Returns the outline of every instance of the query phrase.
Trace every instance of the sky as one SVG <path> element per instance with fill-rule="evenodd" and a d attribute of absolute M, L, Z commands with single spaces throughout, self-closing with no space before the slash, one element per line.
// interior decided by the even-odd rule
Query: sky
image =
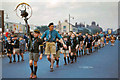
<path fill-rule="evenodd" d="M 75 22 L 80 23 L 84 23 L 90 25 L 91 25 L 91 22 L 94 21 L 98 24 L 105 30 L 107 30 L 107 28 L 113 28 L 111 29 L 116 30 L 118 27 L 118 1 L 116 0 L 91 0 L 93 1 L 85 0 L 66 0 L 67 1 L 63 0 L 43 0 L 45 1 L 39 0 L 20 0 L 22 1 L 14 0 L 4 0 L 0 5 L 1 6 L 0 9 L 3 9 L 5 12 L 5 17 L 7 13 L 9 18 L 10 19 L 5 19 L 5 21 L 20 23 L 20 22 L 24 24 L 24 20 L 19 18 L 14 11 L 16 7 L 19 3 L 24 2 L 28 3 L 32 8 L 33 13 L 31 18 L 29 20 L 29 24 L 32 24 L 40 26 L 41 25 L 47 25 L 51 22 L 54 22 L 54 24 L 58 24 L 58 21 L 64 22 L 64 20 L 68 20 L 69 18 L 69 14 L 72 15 L 70 16 L 75 18 L 73 19 L 71 18 L 70 20 L 72 24 L 75 24 Z"/>

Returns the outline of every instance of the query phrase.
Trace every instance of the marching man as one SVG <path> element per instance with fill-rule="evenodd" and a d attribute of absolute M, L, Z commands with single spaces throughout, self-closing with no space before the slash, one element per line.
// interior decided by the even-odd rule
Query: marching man
<path fill-rule="evenodd" d="M 46 30 L 42 36 L 41 38 L 44 39 L 45 36 L 46 38 L 46 44 L 45 53 L 47 56 L 48 61 L 51 63 L 50 66 L 50 72 L 53 72 L 54 56 L 56 53 L 56 48 L 55 41 L 56 43 L 56 38 L 59 38 L 61 43 L 63 44 L 63 47 L 67 48 L 67 46 L 65 45 L 61 36 L 55 29 L 54 31 L 54 25 L 55 24 L 51 23 L 48 25 L 49 29 L 50 30 Z M 51 54 L 51 59 L 50 57 Z"/>

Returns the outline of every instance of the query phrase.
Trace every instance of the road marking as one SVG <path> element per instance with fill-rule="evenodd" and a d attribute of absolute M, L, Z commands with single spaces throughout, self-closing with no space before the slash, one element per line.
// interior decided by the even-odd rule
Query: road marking
<path fill-rule="evenodd" d="M 93 67 L 91 66 L 79 66 L 79 68 L 88 69 L 93 69 Z"/>

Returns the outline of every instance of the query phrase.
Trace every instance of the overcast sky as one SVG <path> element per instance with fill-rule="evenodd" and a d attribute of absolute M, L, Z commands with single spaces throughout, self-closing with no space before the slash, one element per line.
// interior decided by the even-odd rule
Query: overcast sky
<path fill-rule="evenodd" d="M 14 10 L 17 5 L 21 2 L 26 2 L 31 5 L 31 6 L 33 10 L 33 14 L 31 18 L 30 17 L 29 22 L 30 24 L 39 25 L 47 25 L 51 22 L 55 22 L 53 23 L 58 24 L 59 19 L 62 22 L 67 19 L 67 21 L 69 17 L 69 13 L 73 18 L 74 16 L 74 19 L 71 19 L 71 23 L 74 24 L 75 24 L 75 22 L 81 23 L 80 22 L 84 23 L 85 21 L 85 24 L 89 24 L 90 25 L 92 21 L 96 21 L 96 23 L 98 23 L 105 31 L 108 27 L 109 28 L 115 29 L 114 30 L 118 28 L 118 5 L 117 0 L 111 0 L 112 2 L 107 2 L 107 0 L 104 0 L 100 2 L 99 0 L 97 1 L 94 0 L 90 2 L 87 2 L 89 0 L 86 0 L 86 2 L 80 2 L 79 0 L 72 0 L 68 2 L 68 1 L 51 0 L 51 2 L 47 1 L 48 0 L 42 1 L 34 0 L 37 2 L 33 2 L 33 0 L 24 0 L 15 2 L 15 0 L 9 0 L 11 1 L 5 0 L 2 3 L 2 10 L 3 8 L 8 15 L 9 15 L 9 19 L 7 21 L 14 22 L 20 23 L 18 22 L 24 23 L 24 21 L 16 16 L 15 12 Z M 6 19 L 4 20 L 6 21 Z M 6 14 L 5 15 L 6 17 Z"/>

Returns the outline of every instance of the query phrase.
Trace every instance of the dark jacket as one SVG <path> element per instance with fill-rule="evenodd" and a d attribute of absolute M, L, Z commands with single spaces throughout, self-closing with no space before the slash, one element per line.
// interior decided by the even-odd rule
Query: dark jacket
<path fill-rule="evenodd" d="M 69 46 L 71 46 L 71 45 L 70 41 L 66 40 L 68 41 L 64 41 L 64 42 L 67 47 L 67 49 L 65 49 L 63 46 L 63 50 L 68 50 L 69 50 Z"/>
<path fill-rule="evenodd" d="M 20 50 L 25 50 L 25 44 L 26 44 L 25 40 L 20 40 L 19 45 Z"/>
<path fill-rule="evenodd" d="M 11 39 L 9 42 L 7 39 L 6 43 L 6 47 L 8 52 L 13 52 L 12 51 L 12 47 L 13 48 Z M 9 50 L 10 48 L 10 51 Z"/>
<path fill-rule="evenodd" d="M 78 36 L 77 35 L 76 39 L 78 43 L 79 45 L 80 43 L 80 37 Z"/>
<path fill-rule="evenodd" d="M 76 47 L 78 43 L 78 41 L 77 41 L 75 36 L 72 40 L 71 38 L 71 49 L 76 49 Z"/>
<path fill-rule="evenodd" d="M 42 39 L 41 39 L 37 37 L 38 38 L 34 38 L 33 42 L 32 40 L 32 45 L 31 52 L 35 53 L 39 53 L 39 45 L 42 45 L 43 42 Z"/>
<path fill-rule="evenodd" d="M 97 42 L 99 38 L 97 37 L 99 36 L 95 36 L 94 38 L 96 43 Z"/>
<path fill-rule="evenodd" d="M 91 36 L 89 39 L 88 37 L 87 41 L 86 39 L 87 45 L 89 44 L 92 45 L 93 40 Z"/>
<path fill-rule="evenodd" d="M 59 51 L 60 49 L 63 45 L 58 41 L 56 41 L 56 51 Z"/>
<path fill-rule="evenodd" d="M 79 36 L 80 39 L 78 40 L 83 41 L 83 39 L 84 39 L 82 35 Z"/>
<path fill-rule="evenodd" d="M 14 40 L 14 48 L 19 48 L 19 40 L 17 39 L 18 40 Z"/>
<path fill-rule="evenodd" d="M 86 38 L 83 38 L 84 43 L 83 43 L 85 46 L 88 39 L 88 37 L 84 37 Z"/>

